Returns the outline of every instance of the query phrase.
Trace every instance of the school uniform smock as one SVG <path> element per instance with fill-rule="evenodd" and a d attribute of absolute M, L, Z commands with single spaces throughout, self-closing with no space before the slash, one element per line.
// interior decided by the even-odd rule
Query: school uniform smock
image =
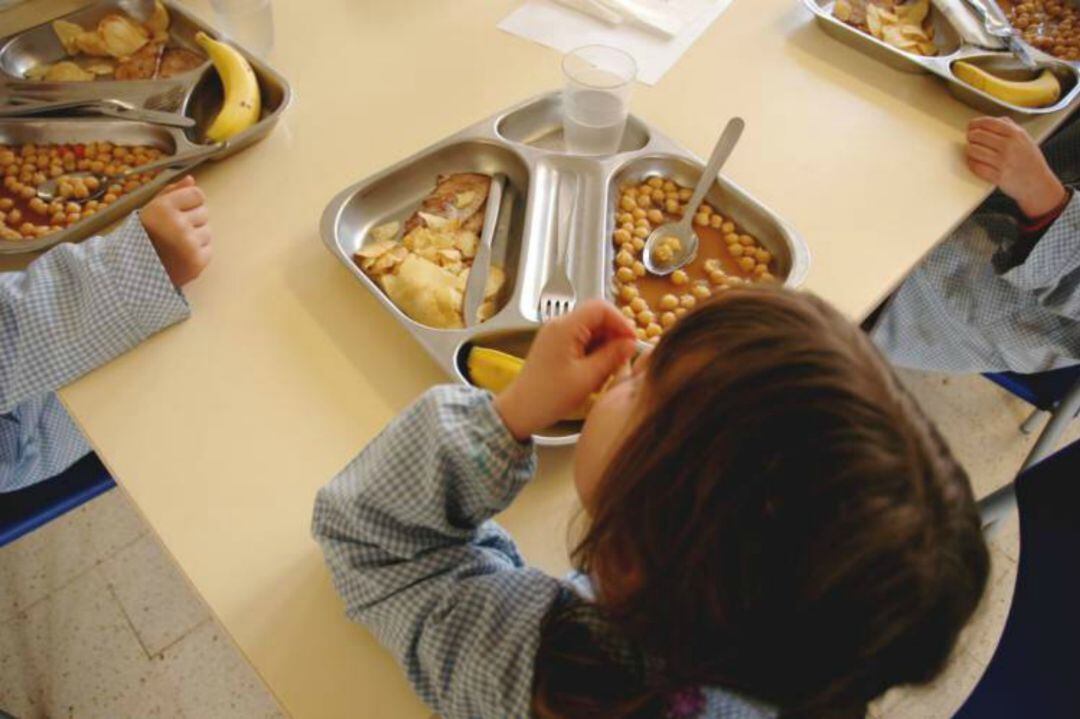
<path fill-rule="evenodd" d="M 589 604 L 569 580 L 561 580 L 527 566 L 509 535 L 490 519 L 509 505 L 534 474 L 536 463 L 533 445 L 520 443 L 508 432 L 486 392 L 463 386 L 434 387 L 408 408 L 316 496 L 312 532 L 321 545 L 348 617 L 365 625 L 398 661 L 417 694 L 444 719 L 510 719 L 530 716 L 534 664 L 543 618 L 556 603 L 572 602 L 588 610 Z M 719 719 L 768 719 L 776 715 L 770 709 L 728 691 L 705 689 L 691 709 L 671 716 Z"/>
<path fill-rule="evenodd" d="M 1080 122 L 1073 123 L 1044 147 L 1049 164 L 1069 190 L 1066 201 L 1047 217 L 1026 219 L 1012 201 L 997 191 L 920 263 L 891 298 L 870 334 L 875 342 L 895 365 L 916 369 L 949 372 L 1013 371 L 1023 373 L 1035 373 L 1080 363 L 1080 199 L 1073 188 L 1080 186 Z"/>
<path fill-rule="evenodd" d="M 34 261 L 25 271 L 0 274 L 0 493 L 16 490 L 60 473 L 91 449 L 61 404 L 54 392 L 82 375 L 126 352 L 158 331 L 190 316 L 189 307 L 180 292 L 173 286 L 138 217 L 133 213 L 115 232 L 76 244 L 61 244 Z"/>

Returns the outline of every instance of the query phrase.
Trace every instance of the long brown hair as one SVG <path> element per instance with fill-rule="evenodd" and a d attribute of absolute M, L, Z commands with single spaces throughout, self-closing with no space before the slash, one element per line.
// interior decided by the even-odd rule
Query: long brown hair
<path fill-rule="evenodd" d="M 534 710 L 541 716 L 561 719 L 662 717 L 670 694 L 687 687 L 725 687 L 777 707 L 785 719 L 863 717 L 868 703 L 893 685 L 927 682 L 940 671 L 982 594 L 988 573 L 988 556 L 968 479 L 941 439 L 862 333 L 819 299 L 783 290 L 740 289 L 726 292 L 679 321 L 655 348 L 646 371 L 643 416 L 597 485 L 591 524 L 574 553 L 576 566 L 595 580 L 599 596 L 589 608 L 608 628 L 598 634 L 595 621 L 583 622 L 579 600 L 553 608 L 544 622 L 534 684 Z M 612 659 L 630 653 L 647 659 L 637 662 Z M 624 645 L 613 653 L 610 637 Z"/>

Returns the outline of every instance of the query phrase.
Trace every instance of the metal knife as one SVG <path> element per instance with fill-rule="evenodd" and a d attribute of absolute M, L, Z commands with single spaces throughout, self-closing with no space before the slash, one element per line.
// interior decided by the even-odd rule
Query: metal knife
<path fill-rule="evenodd" d="M 483 301 L 490 268 L 493 240 L 497 234 L 501 238 L 508 232 L 513 209 L 514 193 L 504 174 L 498 173 L 492 177 L 488 194 L 482 231 L 476 254 L 469 272 L 463 302 L 464 321 L 467 328 L 478 324 L 477 313 Z"/>

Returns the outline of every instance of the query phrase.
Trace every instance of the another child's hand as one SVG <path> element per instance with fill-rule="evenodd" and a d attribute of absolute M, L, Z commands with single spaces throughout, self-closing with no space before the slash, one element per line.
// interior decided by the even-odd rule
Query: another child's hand
<path fill-rule="evenodd" d="M 1027 217 L 1036 218 L 1053 211 L 1064 199 L 1066 190 L 1049 166 L 1041 150 L 1024 129 L 1008 118 L 981 117 L 974 120 L 969 124 L 967 136 L 967 160 L 969 167 L 978 177 L 993 183 L 1016 202 Z"/>
<path fill-rule="evenodd" d="M 536 336 L 522 372 L 510 386 L 495 399 L 495 407 L 511 433 L 522 442 L 538 431 L 554 424 L 577 409 L 622 365 L 633 356 L 636 346 L 634 331 L 622 314 L 611 305 L 599 300 L 591 300 L 566 316 L 546 323 Z"/>
<path fill-rule="evenodd" d="M 194 178 L 187 176 L 178 182 L 167 186 L 140 211 L 141 220 L 164 268 L 175 286 L 180 287 L 197 278 L 210 261 L 212 236 L 209 224 L 209 215 L 203 192 L 196 185 Z"/>

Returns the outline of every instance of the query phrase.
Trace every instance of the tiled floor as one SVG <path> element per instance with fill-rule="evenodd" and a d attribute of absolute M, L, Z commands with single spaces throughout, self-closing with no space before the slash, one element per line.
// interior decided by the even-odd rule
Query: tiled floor
<path fill-rule="evenodd" d="M 221 718 L 282 717 L 273 698 L 196 597 L 119 491 L 113 491 L 0 551 L 0 707 L 20 719 Z M 1024 406 L 979 377 L 953 378 L 905 372 L 904 379 L 945 434 L 982 496 L 1013 476 L 1032 440 L 1019 434 L 1017 427 L 1027 413 Z M 930 719 L 949 717 L 969 693 L 994 650 L 1006 616 L 1016 575 L 1017 537 L 1015 520 L 992 539 L 993 583 L 974 623 L 970 626 L 948 671 L 932 688 L 892 692 L 871 709 L 874 719 Z M 1068 438 L 1080 437 L 1079 421 Z"/>

